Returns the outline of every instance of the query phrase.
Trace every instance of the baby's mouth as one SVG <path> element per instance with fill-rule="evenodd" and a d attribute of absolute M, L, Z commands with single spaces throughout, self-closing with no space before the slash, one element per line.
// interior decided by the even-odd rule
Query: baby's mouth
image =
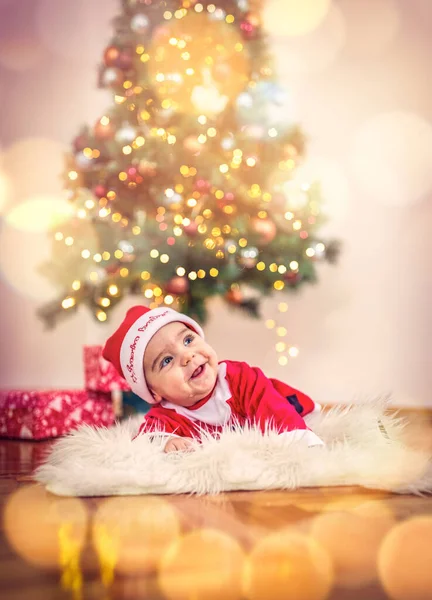
<path fill-rule="evenodd" d="M 195 369 L 191 376 L 191 379 L 194 379 L 200 377 L 204 372 L 205 368 L 205 364 L 201 365 Z"/>

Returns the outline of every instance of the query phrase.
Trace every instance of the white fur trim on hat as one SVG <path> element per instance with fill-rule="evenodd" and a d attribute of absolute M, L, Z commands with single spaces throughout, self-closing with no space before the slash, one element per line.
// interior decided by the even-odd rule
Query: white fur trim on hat
<path fill-rule="evenodd" d="M 190 326 L 200 337 L 204 338 L 204 333 L 199 324 L 189 317 L 169 308 L 160 307 L 150 311 L 138 318 L 130 328 L 123 339 L 120 352 L 120 360 L 123 373 L 125 378 L 130 386 L 132 391 L 149 403 L 153 403 L 153 397 L 147 385 L 144 373 L 143 360 L 145 351 L 148 344 L 151 339 L 159 329 L 172 322 L 180 322 Z"/>

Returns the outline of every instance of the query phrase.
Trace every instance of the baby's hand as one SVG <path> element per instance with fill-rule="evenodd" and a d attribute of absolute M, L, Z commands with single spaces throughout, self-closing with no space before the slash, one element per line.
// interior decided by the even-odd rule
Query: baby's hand
<path fill-rule="evenodd" d="M 167 442 L 164 448 L 164 452 L 169 453 L 167 452 L 182 451 L 193 451 L 193 442 L 192 438 L 171 437 Z"/>

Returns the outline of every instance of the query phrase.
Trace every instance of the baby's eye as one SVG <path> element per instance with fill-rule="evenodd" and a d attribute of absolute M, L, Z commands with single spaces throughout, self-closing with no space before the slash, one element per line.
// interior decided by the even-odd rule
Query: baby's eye
<path fill-rule="evenodd" d="M 189 335 L 185 337 L 184 341 L 184 345 L 188 345 L 193 341 L 194 337 L 193 335 Z"/>
<path fill-rule="evenodd" d="M 172 357 L 165 357 L 161 362 L 160 364 L 161 368 L 162 368 L 166 366 L 172 361 Z"/>

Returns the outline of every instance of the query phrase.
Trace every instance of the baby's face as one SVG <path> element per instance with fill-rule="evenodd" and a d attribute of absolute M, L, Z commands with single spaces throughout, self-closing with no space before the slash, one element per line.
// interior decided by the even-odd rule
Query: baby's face
<path fill-rule="evenodd" d="M 189 407 L 202 399 L 211 392 L 216 382 L 218 366 L 216 352 L 197 334 L 180 322 L 173 322 L 161 328 L 151 339 L 147 346 L 144 357 L 143 366 L 147 384 L 153 393 L 155 401 L 159 402 L 163 399 L 180 406 Z"/>

